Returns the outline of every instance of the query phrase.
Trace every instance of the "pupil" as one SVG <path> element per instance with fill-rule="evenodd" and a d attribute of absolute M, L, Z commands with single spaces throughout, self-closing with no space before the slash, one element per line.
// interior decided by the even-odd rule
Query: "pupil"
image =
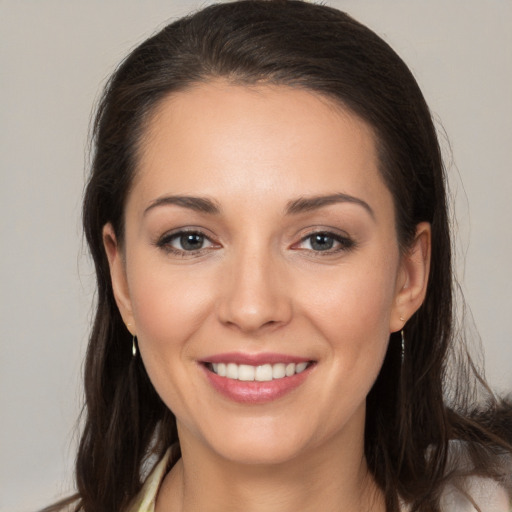
<path fill-rule="evenodd" d="M 318 234 L 314 235 L 311 243 L 313 249 L 321 251 L 331 249 L 333 246 L 334 241 L 332 237 L 324 234 Z"/>
<path fill-rule="evenodd" d="M 180 243 L 184 250 L 196 250 L 202 247 L 203 241 L 203 236 L 196 234 L 185 234 L 180 237 Z"/>

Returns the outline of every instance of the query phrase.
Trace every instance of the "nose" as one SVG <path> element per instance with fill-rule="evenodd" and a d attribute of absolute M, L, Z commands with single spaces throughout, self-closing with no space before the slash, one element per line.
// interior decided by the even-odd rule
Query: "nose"
<path fill-rule="evenodd" d="M 248 248 L 230 259 L 226 272 L 228 276 L 223 279 L 218 306 L 218 312 L 219 320 L 225 325 L 236 328 L 243 332 L 255 334 L 285 325 L 289 322 L 292 316 L 292 304 L 290 291 L 285 274 L 284 263 L 264 249 L 256 251 Z"/>

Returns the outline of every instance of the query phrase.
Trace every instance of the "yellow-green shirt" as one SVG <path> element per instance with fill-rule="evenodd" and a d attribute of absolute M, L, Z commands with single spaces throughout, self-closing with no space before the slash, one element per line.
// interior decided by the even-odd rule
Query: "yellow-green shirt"
<path fill-rule="evenodd" d="M 160 486 L 167 472 L 168 463 L 171 453 L 171 448 L 169 448 L 164 456 L 153 469 L 145 482 L 141 490 L 130 506 L 127 512 L 154 512 L 156 499 Z"/>
<path fill-rule="evenodd" d="M 469 480 L 468 489 L 476 503 L 480 506 L 482 512 L 512 512 L 511 504 L 506 491 L 504 488 L 492 480 L 483 478 L 474 477 Z M 135 498 L 127 512 L 154 512 L 156 499 L 160 486 L 167 472 L 169 459 L 171 455 L 171 449 L 169 449 L 164 456 L 158 463 L 150 473 L 137 497 Z M 475 508 L 466 497 L 461 494 L 455 489 L 448 486 L 441 501 L 443 512 L 475 512 Z M 406 512 L 408 508 L 405 506 L 402 511 Z"/>

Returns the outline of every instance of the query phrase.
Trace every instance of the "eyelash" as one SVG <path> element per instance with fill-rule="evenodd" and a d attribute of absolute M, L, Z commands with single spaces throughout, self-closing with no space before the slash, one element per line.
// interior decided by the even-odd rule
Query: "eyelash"
<path fill-rule="evenodd" d="M 202 232 L 198 230 L 182 230 L 177 232 L 166 234 L 157 241 L 155 245 L 159 248 L 170 254 L 182 257 L 196 256 L 205 252 L 218 245 Z M 291 247 L 295 248 L 314 237 L 324 237 L 333 240 L 333 244 L 336 243 L 340 246 L 336 249 L 330 248 L 326 250 L 302 249 L 296 248 L 299 250 L 307 250 L 312 252 L 319 256 L 326 256 L 345 251 L 349 251 L 355 248 L 356 244 L 354 240 L 346 236 L 342 236 L 338 234 L 327 231 L 314 231 L 303 237 L 298 243 Z M 211 245 L 210 247 L 201 247 L 200 249 L 190 250 L 180 249 L 176 248 L 171 245 L 174 240 L 179 240 L 182 236 L 200 236 L 204 241 L 208 241 Z"/>
<path fill-rule="evenodd" d="M 214 246 L 216 245 L 211 239 L 202 232 L 198 230 L 182 230 L 177 232 L 166 234 L 156 242 L 156 246 L 168 253 L 178 256 L 184 257 L 197 255 L 210 248 L 201 247 L 200 249 L 192 250 L 179 249 L 172 246 L 172 242 L 179 239 L 184 236 L 196 236 L 200 237 L 206 241 L 208 241 Z"/>
<path fill-rule="evenodd" d="M 333 244 L 335 243 L 339 244 L 339 248 L 335 249 L 330 248 L 326 250 L 302 249 L 303 250 L 309 250 L 314 251 L 315 255 L 322 256 L 327 256 L 338 253 L 343 252 L 347 252 L 355 248 L 356 244 L 355 241 L 347 236 L 342 236 L 342 235 L 327 231 L 315 231 L 310 233 L 309 233 L 301 239 L 299 243 L 294 245 L 300 245 L 308 240 L 312 241 L 313 237 L 324 237 L 333 240 Z"/>

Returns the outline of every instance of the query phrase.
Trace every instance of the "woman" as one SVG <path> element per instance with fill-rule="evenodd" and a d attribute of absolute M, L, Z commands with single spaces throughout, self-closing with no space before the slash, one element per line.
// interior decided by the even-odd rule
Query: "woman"
<path fill-rule="evenodd" d="M 479 378 L 469 360 L 449 357 L 454 346 L 451 257 L 442 160 L 430 114 L 414 78 L 399 57 L 377 35 L 336 9 L 295 1 L 252 1 L 213 6 L 172 24 L 133 51 L 109 81 L 96 118 L 94 163 L 84 202 L 84 228 L 97 271 L 98 305 L 85 370 L 87 414 L 77 461 L 76 511 L 291 510 L 459 510 L 473 506 L 509 509 L 506 491 L 510 445 L 510 406 L 489 396 L 485 408 L 473 407 L 473 382 Z"/>

